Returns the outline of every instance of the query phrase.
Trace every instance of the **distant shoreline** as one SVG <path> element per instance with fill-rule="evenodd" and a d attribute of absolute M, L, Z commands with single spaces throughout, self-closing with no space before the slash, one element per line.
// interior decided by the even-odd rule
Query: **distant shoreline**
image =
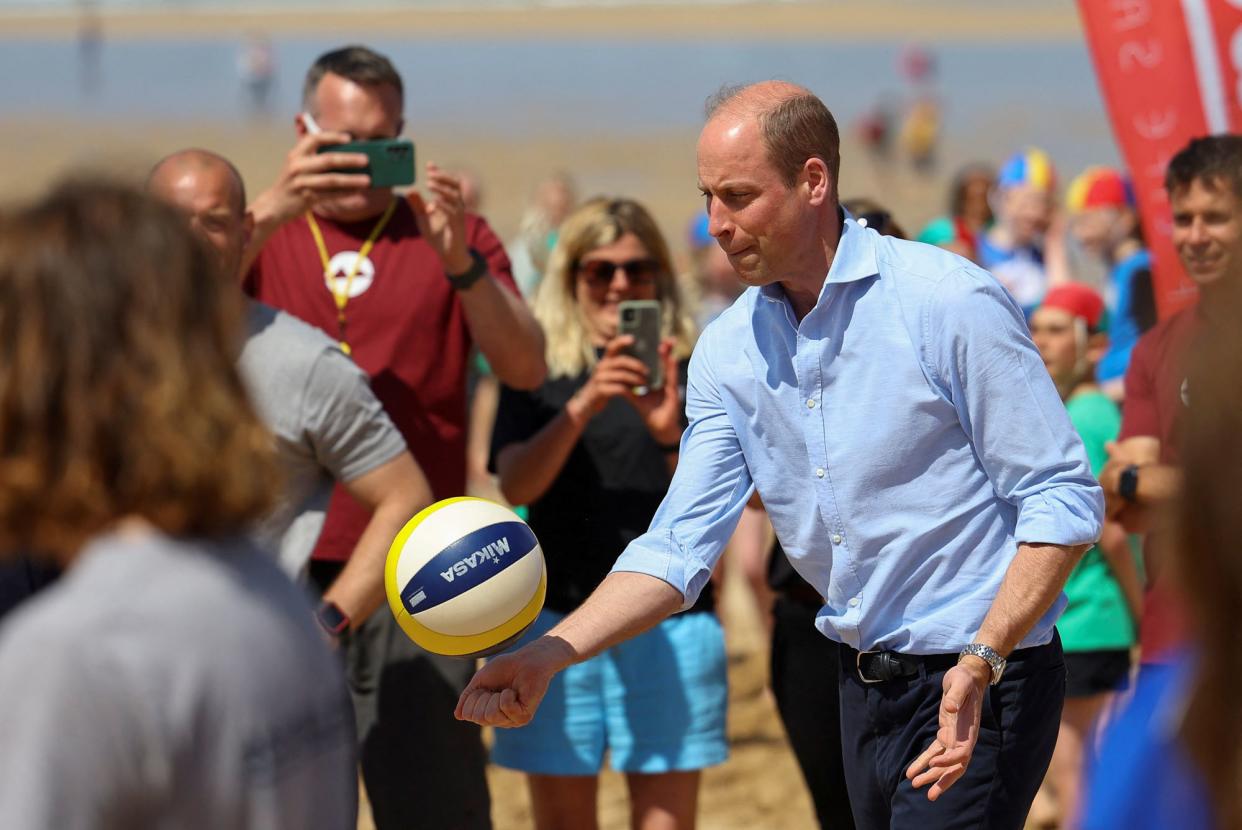
<path fill-rule="evenodd" d="M 470 10 L 383 8 L 340 10 L 325 8 L 184 9 L 166 12 L 141 9 L 102 12 L 96 17 L 106 37 L 146 38 L 180 36 L 236 38 L 252 30 L 284 35 L 375 32 L 383 34 L 462 38 L 473 36 L 524 38 L 563 38 L 585 36 L 610 39 L 677 39 L 694 38 L 784 40 L 822 38 L 826 43 L 857 39 L 990 42 L 1065 41 L 1082 37 L 1081 24 L 1071 4 L 1033 9 L 1021 4 L 998 7 L 992 4 L 837 1 L 819 4 L 722 3 L 718 5 L 693 5 L 562 7 L 493 7 Z M 73 38 L 79 34 L 79 15 L 67 11 L 58 13 L 0 12 L 0 38 L 30 37 Z"/>

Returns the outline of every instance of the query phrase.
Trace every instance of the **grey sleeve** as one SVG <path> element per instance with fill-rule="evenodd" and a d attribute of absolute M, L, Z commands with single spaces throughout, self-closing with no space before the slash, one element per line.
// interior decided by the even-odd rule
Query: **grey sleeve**
<path fill-rule="evenodd" d="M 126 825 L 127 820 L 141 814 L 141 803 L 157 797 L 142 781 L 142 757 L 151 753 L 129 709 L 135 695 L 126 693 L 122 673 L 93 645 L 89 631 L 67 632 L 58 624 L 52 636 L 38 636 L 31 626 L 25 626 L 0 642 L 0 698 L 10 710 L 0 721 L 0 800 L 5 826 L 64 830 Z M 161 759 L 146 757 L 146 765 L 158 768 Z"/>
<path fill-rule="evenodd" d="M 331 348 L 321 351 L 310 371 L 302 401 L 303 429 L 318 461 L 339 482 L 351 481 L 392 460 L 406 449 L 405 441 L 372 391 L 366 374 L 338 349 Z"/>

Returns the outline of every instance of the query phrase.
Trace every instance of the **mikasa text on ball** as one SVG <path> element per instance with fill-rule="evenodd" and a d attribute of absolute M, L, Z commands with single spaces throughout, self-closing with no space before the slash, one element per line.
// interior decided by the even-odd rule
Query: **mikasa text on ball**
<path fill-rule="evenodd" d="M 441 501 L 421 511 L 406 524 L 389 549 L 385 572 L 385 585 L 389 605 L 401 628 L 416 644 L 433 653 L 464 657 L 480 656 L 498 651 L 515 641 L 538 616 L 546 593 L 546 571 L 542 551 L 530 527 L 509 509 L 484 499 L 462 497 Z"/>

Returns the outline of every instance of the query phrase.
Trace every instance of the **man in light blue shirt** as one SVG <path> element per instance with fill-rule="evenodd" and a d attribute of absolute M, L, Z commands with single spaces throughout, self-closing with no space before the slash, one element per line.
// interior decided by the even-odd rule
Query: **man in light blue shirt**
<path fill-rule="evenodd" d="M 815 625 L 841 647 L 842 739 L 852 808 L 860 826 L 1021 826 L 1053 750 L 1064 689 L 1064 668 L 1053 624 L 1064 603 L 1060 590 L 1082 551 L 1099 536 L 1104 504 L 1085 453 L 1025 327 L 1021 311 L 994 278 L 965 260 L 934 247 L 882 237 L 845 217 L 837 205 L 839 153 L 836 124 L 820 100 L 799 86 L 770 82 L 723 92 L 712 105 L 698 147 L 698 167 L 713 234 L 750 290 L 704 332 L 690 365 L 687 398 L 689 420 L 673 485 L 647 533 L 631 544 L 594 596 L 544 638 L 481 669 L 460 700 L 457 716 L 502 727 L 526 723 L 552 673 L 650 625 L 695 600 L 746 502 L 757 488 L 788 557 L 825 600 Z"/>

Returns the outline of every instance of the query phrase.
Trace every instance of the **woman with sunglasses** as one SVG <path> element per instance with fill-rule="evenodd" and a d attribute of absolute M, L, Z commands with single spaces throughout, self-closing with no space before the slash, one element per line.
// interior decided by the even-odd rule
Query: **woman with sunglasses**
<path fill-rule="evenodd" d="M 631 199 L 594 200 L 583 205 L 566 219 L 534 301 L 534 312 L 546 332 L 549 379 L 534 392 L 502 389 L 491 456 L 504 494 L 513 503 L 530 505 L 530 521 L 547 559 L 548 591 L 544 610 L 521 644 L 545 633 L 593 592 L 629 542 L 646 530 L 668 487 L 676 462 L 684 415 L 680 380 L 691 346 L 692 324 L 682 305 L 666 244 L 648 211 Z M 727 696 L 723 636 L 709 589 L 690 610 L 555 677 L 534 720 L 524 728 L 497 731 L 492 754 L 495 763 L 527 772 L 537 828 L 595 828 L 597 777 L 607 750 L 614 768 L 626 774 L 635 828 L 685 828 L 694 826 L 700 769 L 726 760 L 725 719 Z M 654 299 L 661 307 L 663 386 L 648 390 L 647 368 L 627 352 L 633 338 L 618 335 L 620 302 Z"/>

